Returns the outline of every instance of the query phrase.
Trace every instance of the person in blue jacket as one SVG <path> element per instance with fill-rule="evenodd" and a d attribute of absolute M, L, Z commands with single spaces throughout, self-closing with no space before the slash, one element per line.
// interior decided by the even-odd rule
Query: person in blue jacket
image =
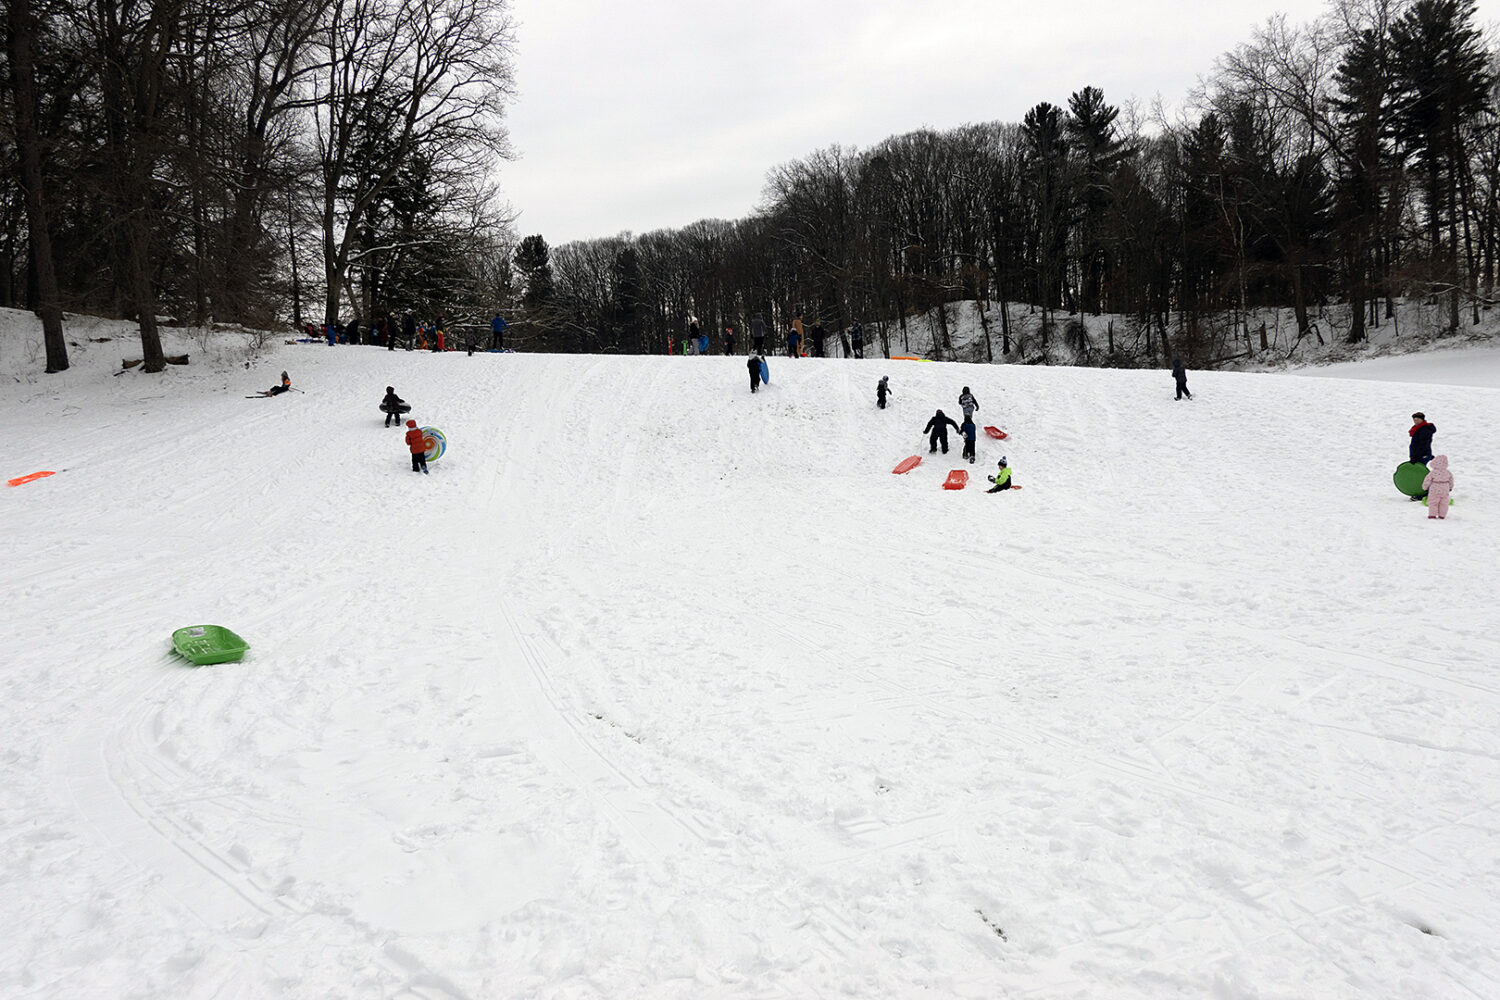
<path fill-rule="evenodd" d="M 959 429 L 964 438 L 964 445 L 962 453 L 962 457 L 967 459 L 972 465 L 975 461 L 977 428 L 971 414 L 965 414 L 965 418 Z"/>
<path fill-rule="evenodd" d="M 491 349 L 497 351 L 503 349 L 504 331 L 507 325 L 506 322 L 499 313 L 496 313 L 491 322 L 492 337 L 491 342 Z"/>
<path fill-rule="evenodd" d="M 935 453 L 941 444 L 942 454 L 948 454 L 947 428 L 951 426 L 957 431 L 960 427 L 950 418 L 946 416 L 942 410 L 938 409 L 935 414 L 929 421 L 924 429 L 924 433 L 929 433 L 929 453 Z"/>
<path fill-rule="evenodd" d="M 787 333 L 788 356 L 791 358 L 797 358 L 800 352 L 801 340 L 801 336 L 794 328 Z"/>

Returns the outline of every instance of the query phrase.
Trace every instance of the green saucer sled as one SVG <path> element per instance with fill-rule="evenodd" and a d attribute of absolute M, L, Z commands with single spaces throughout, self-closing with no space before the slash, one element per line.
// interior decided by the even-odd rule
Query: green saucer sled
<path fill-rule="evenodd" d="M 201 625 L 177 629 L 172 636 L 172 643 L 177 652 L 196 665 L 208 665 L 241 660 L 250 645 L 230 629 L 215 625 Z"/>
<path fill-rule="evenodd" d="M 1405 462 L 1397 466 L 1393 476 L 1393 483 L 1399 491 L 1408 496 L 1421 496 L 1424 492 L 1422 484 L 1429 470 L 1426 466 L 1419 463 Z"/>

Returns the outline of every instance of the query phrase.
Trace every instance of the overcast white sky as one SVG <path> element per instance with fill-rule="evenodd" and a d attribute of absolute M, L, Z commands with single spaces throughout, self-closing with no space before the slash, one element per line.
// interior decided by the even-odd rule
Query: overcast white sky
<path fill-rule="evenodd" d="M 1323 11 L 1324 0 L 1032 0 L 636 0 L 514 0 L 518 99 L 510 113 L 511 140 L 520 158 L 500 168 L 501 189 L 517 211 L 519 235 L 540 233 L 554 246 L 571 240 L 680 227 L 702 218 L 743 218 L 759 204 L 764 177 L 772 167 L 834 143 L 865 148 L 894 133 L 990 120 L 1018 121 L 1039 100 L 1065 106 L 1069 95 L 1087 84 L 1101 88 L 1111 104 L 1137 99 L 1145 112 L 1157 95 L 1175 105 L 1222 52 L 1250 39 L 1253 28 L 1278 11 L 1303 24 Z M 1482 0 L 1480 21 L 1488 22 L 1500 0 Z"/>

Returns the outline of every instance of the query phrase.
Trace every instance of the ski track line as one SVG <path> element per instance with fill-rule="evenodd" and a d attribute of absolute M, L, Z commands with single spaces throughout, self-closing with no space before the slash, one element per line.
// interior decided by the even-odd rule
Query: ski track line
<path fill-rule="evenodd" d="M 704 838 L 694 826 L 650 796 L 643 785 L 620 766 L 591 739 L 580 713 L 568 707 L 552 681 L 550 663 L 519 625 L 507 601 L 497 604 L 509 632 L 508 639 L 491 637 L 496 663 L 524 662 L 533 681 L 526 693 L 532 709 L 524 714 L 541 725 L 542 737 L 531 746 L 556 774 L 570 777 L 572 782 L 609 813 L 634 845 L 633 852 L 644 861 L 655 862 L 680 856 Z"/>
<path fill-rule="evenodd" d="M 281 980 L 281 974 L 270 968 L 268 932 L 275 923 L 290 928 L 316 911 L 270 885 L 271 880 L 206 843 L 201 832 L 171 813 L 176 789 L 193 777 L 160 749 L 159 704 L 151 698 L 172 686 L 170 672 L 153 678 L 136 672 L 105 693 L 95 711 L 78 713 L 80 718 L 49 757 L 47 768 L 97 841 L 108 847 L 145 878 L 144 893 L 165 896 L 173 910 L 184 911 L 208 929 L 231 932 L 220 940 L 238 942 L 234 960 L 251 963 L 262 984 Z M 369 959 L 390 977 L 396 996 L 417 1000 L 462 1000 L 468 996 L 410 956 L 394 957 L 366 931 L 345 920 L 341 922 L 359 937 L 341 945 L 369 951 Z M 236 816 L 267 820 L 254 802 L 231 794 L 223 804 Z M 244 982 L 230 985 L 238 995 L 255 995 L 257 987 Z M 102 717 L 117 720 L 102 730 L 93 723 Z M 271 822 L 287 823 L 285 815 L 272 811 Z"/>
<path fill-rule="evenodd" d="M 501 598 L 487 610 L 497 611 L 506 628 L 501 635 L 486 635 L 497 668 L 506 663 L 525 663 L 529 683 L 506 688 L 510 699 L 522 694 L 529 708 L 522 716 L 540 725 L 540 738 L 529 741 L 531 748 L 552 772 L 566 779 L 600 807 L 642 860 L 657 864 L 664 859 L 679 857 L 708 838 L 696 824 L 654 798 L 643 783 L 615 761 L 613 756 L 594 741 L 590 721 L 580 709 L 572 707 L 555 683 L 558 659 L 541 648 L 551 641 L 528 633 L 511 601 Z M 601 370 L 602 360 L 565 388 L 569 394 L 587 398 L 589 381 Z M 500 483 L 498 461 L 491 461 L 497 485 L 490 496 L 527 492 L 530 484 Z M 589 440 L 608 439 L 619 433 L 606 425 L 602 435 L 592 420 L 583 431 Z M 616 484 L 614 494 L 618 499 L 622 489 Z M 491 592 L 504 593 L 503 586 Z M 498 669 L 490 673 L 498 680 Z M 639 426 L 646 426 L 642 415 Z"/>

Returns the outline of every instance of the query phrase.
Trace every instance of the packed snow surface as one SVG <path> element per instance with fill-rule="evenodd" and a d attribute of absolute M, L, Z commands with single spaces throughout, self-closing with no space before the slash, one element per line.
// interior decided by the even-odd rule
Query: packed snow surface
<path fill-rule="evenodd" d="M 72 371 L 49 377 L 9 356 L 0 390 L 4 477 L 55 469 L 57 476 L 0 491 L 0 994 L 8 998 L 1151 998 L 1441 998 L 1500 996 L 1499 559 L 1500 351 L 1462 362 L 1488 382 L 1318 369 L 1307 374 L 1190 373 L 1193 401 L 1176 401 L 1166 372 L 771 358 L 771 386 L 751 396 L 744 359 L 391 353 L 373 348 L 279 345 L 249 368 L 221 354 L 155 375 L 111 375 L 129 340 L 79 348 Z M 1457 481 L 1450 517 L 1433 521 L 1392 487 L 1413 409 L 1426 411 Z M 1008 440 L 982 438 L 968 489 L 939 488 L 959 454 L 929 455 L 921 427 L 939 406 L 955 417 L 964 384 Z M 449 440 L 448 453 L 422 477 L 376 407 L 388 383 Z M 252 644 L 243 662 L 194 669 L 169 650 L 176 627 L 228 625 Z M 1005 454 L 1023 490 L 987 496 L 983 478 Z M 247 400 L 288 368 L 299 393 Z M 880 375 L 891 375 L 893 407 L 873 406 Z"/>

